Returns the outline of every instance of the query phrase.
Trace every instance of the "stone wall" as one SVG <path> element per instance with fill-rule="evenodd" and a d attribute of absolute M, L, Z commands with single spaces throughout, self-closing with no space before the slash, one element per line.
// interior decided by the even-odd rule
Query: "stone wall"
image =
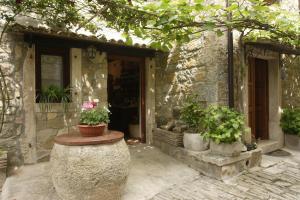
<path fill-rule="evenodd" d="M 202 38 L 193 40 L 187 44 L 175 47 L 168 56 L 162 55 L 157 59 L 156 70 L 156 120 L 159 125 L 163 124 L 173 118 L 172 113 L 174 107 L 181 105 L 185 97 L 190 94 L 198 94 L 201 101 L 205 101 L 209 104 L 216 104 L 227 105 L 227 53 L 226 36 L 218 38 L 215 34 L 207 33 Z"/>
<path fill-rule="evenodd" d="M 10 34 L 9 35 L 5 34 L 2 42 L 0 46 L 0 66 L 4 73 L 4 78 L 7 85 L 8 90 L 9 94 L 9 105 L 8 109 L 5 114 L 4 121 L 3 129 L 0 136 L 0 144 L 1 148 L 8 150 L 8 166 L 20 166 L 23 162 L 22 154 L 21 153 L 20 142 L 24 128 L 23 104 L 22 91 L 22 87 L 23 71 L 22 67 L 28 47 L 22 41 L 23 38 L 21 36 Z M 1 99 L 0 104 L 2 105 Z M 1 105 L 0 109 L 3 107 Z"/>
<path fill-rule="evenodd" d="M 72 94 L 72 103 L 69 103 L 67 112 L 64 111 L 62 104 L 51 104 L 51 109 L 46 111 L 41 104 L 35 102 L 35 56 L 34 45 L 30 47 L 23 40 L 23 36 L 10 33 L 6 35 L 0 49 L 0 63 L 3 70 L 10 95 L 9 108 L 6 113 L 4 125 L 0 137 L 0 146 L 8 151 L 9 166 L 19 166 L 24 163 L 34 163 L 40 160 L 47 158 L 53 145 L 53 139 L 58 134 L 72 130 L 78 122 L 80 107 L 83 101 L 92 100 L 99 102 L 102 105 L 107 105 L 107 62 L 106 53 L 97 53 L 96 59 L 88 59 L 85 50 L 79 49 L 71 49 L 71 87 L 75 88 Z"/>
<path fill-rule="evenodd" d="M 285 55 L 282 61 L 283 67 L 283 68 L 281 76 L 283 76 L 282 85 L 282 106 L 283 108 L 290 107 L 300 107 L 300 56 L 294 56 L 290 55 L 290 56 Z"/>
<path fill-rule="evenodd" d="M 48 157 L 54 143 L 54 137 L 59 134 L 66 133 L 75 129 L 79 121 L 79 115 L 82 102 L 87 101 L 96 101 L 102 106 L 107 106 L 107 67 L 106 54 L 97 52 L 97 56 L 93 59 L 89 59 L 85 50 L 79 48 L 77 54 L 71 52 L 71 58 L 73 62 L 71 62 L 71 68 L 72 88 L 77 88 L 72 94 L 72 103 L 68 104 L 68 109 L 65 111 L 62 104 L 51 104 L 51 109 L 45 112 L 42 105 L 36 104 L 35 111 L 36 109 L 36 124 L 37 146 L 37 156 L 38 162 Z M 78 77 L 81 81 L 77 87 L 75 81 Z M 80 66 L 81 70 L 75 69 Z"/>
<path fill-rule="evenodd" d="M 45 111 L 42 104 L 36 104 L 36 111 L 35 115 L 36 123 L 36 129 L 37 151 L 37 161 L 42 161 L 49 158 L 50 152 L 54 144 L 54 137 L 61 133 L 66 133 L 73 130 L 73 129 L 78 123 L 79 110 L 77 110 L 75 105 L 71 102 L 68 109 L 64 109 L 62 104 L 56 103 L 51 104 L 51 109 Z"/>

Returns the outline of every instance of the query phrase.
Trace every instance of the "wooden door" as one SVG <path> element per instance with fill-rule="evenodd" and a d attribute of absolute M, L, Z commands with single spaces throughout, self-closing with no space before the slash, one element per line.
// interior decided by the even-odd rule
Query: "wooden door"
<path fill-rule="evenodd" d="M 119 55 L 109 55 L 108 59 L 111 60 L 120 60 L 125 65 L 129 63 L 132 63 L 128 65 L 132 65 L 133 64 L 138 66 L 139 70 L 139 79 L 140 85 L 139 90 L 140 104 L 139 109 L 140 107 L 139 114 L 139 121 L 141 128 L 140 127 L 141 133 L 141 141 L 145 143 L 146 141 L 146 104 L 145 85 L 146 87 L 145 80 L 145 58 L 139 57 L 117 56 Z M 110 91 L 109 90 L 110 88 L 108 87 L 108 94 L 112 92 Z"/>
<path fill-rule="evenodd" d="M 269 135 L 268 130 L 269 132 L 268 124 L 269 126 L 269 113 L 268 109 L 269 105 L 268 90 L 268 62 L 269 61 L 255 58 L 251 58 L 249 62 L 250 63 L 249 72 L 249 79 L 248 83 L 249 95 L 249 124 L 252 131 L 252 135 L 256 138 L 264 139 L 268 139 Z"/>

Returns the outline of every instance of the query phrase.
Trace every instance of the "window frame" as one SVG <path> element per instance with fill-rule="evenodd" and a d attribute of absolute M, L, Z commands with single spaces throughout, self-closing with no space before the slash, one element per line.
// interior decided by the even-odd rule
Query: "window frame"
<path fill-rule="evenodd" d="M 61 56 L 63 60 L 63 68 L 62 72 L 63 76 L 63 87 L 65 88 L 70 87 L 71 82 L 70 81 L 70 48 L 66 47 L 55 47 L 40 45 L 36 45 L 35 51 L 36 53 L 36 57 L 35 62 L 36 60 L 35 66 L 36 64 L 35 71 L 35 80 L 36 98 L 36 102 L 39 102 L 39 94 L 42 88 L 42 83 L 41 64 L 41 56 L 44 55 Z"/>

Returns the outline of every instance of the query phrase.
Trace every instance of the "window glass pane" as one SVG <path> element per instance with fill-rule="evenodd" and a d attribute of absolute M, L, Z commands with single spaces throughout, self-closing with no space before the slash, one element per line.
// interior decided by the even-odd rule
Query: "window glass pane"
<path fill-rule="evenodd" d="M 62 56 L 46 55 L 41 55 L 41 84 L 42 88 L 47 88 L 51 85 L 57 86 L 59 87 L 63 87 L 63 58 Z"/>

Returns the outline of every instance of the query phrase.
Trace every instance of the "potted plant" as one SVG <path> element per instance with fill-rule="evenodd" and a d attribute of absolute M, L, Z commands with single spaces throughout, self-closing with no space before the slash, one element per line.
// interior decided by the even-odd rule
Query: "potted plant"
<path fill-rule="evenodd" d="M 285 145 L 290 148 L 300 150 L 300 108 L 287 108 L 285 109 L 284 109 L 282 114 L 281 116 L 280 125 L 282 129 L 285 134 Z"/>
<path fill-rule="evenodd" d="M 180 113 L 180 117 L 183 122 L 188 126 L 188 130 L 184 132 L 183 141 L 184 147 L 189 150 L 196 151 L 203 151 L 208 149 L 209 141 L 204 138 L 201 134 L 203 131 L 202 121 L 203 115 L 203 111 L 204 107 L 199 100 L 198 100 L 196 95 L 195 95 L 187 97 L 184 103 Z"/>
<path fill-rule="evenodd" d="M 42 89 L 37 96 L 37 103 L 39 103 L 40 110 L 43 112 L 51 112 L 53 104 L 54 103 L 61 103 L 63 107 L 63 111 L 66 112 L 68 112 L 68 107 L 71 100 L 71 88 L 68 87 L 66 88 L 61 87 L 53 85 L 48 86 L 50 87 L 44 88 Z"/>
<path fill-rule="evenodd" d="M 94 102 L 85 102 L 82 107 L 82 110 L 80 114 L 80 123 L 78 126 L 80 132 L 83 137 L 93 137 L 100 136 L 104 134 L 107 123 L 109 123 L 109 111 L 106 107 L 101 108 L 96 106 L 98 105 Z"/>
<path fill-rule="evenodd" d="M 204 134 L 203 134 L 205 138 L 210 139 L 210 148 L 213 153 L 225 156 L 236 156 L 240 155 L 241 151 L 245 150 L 245 146 L 242 144 L 241 139 L 242 134 L 248 129 L 245 126 L 244 116 L 240 113 L 229 108 L 225 106 L 209 106 L 204 112 L 203 122 L 205 130 Z"/>

